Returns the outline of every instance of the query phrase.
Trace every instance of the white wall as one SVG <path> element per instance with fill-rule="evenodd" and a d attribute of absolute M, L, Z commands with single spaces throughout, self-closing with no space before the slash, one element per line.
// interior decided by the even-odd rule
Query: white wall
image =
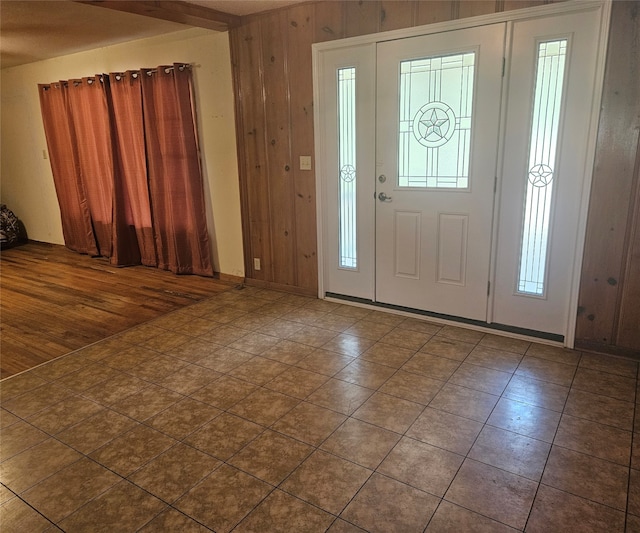
<path fill-rule="evenodd" d="M 30 239 L 57 244 L 63 244 L 60 214 L 53 182 L 40 110 L 37 84 L 104 73 L 183 62 L 193 65 L 199 133 L 201 148 L 209 227 L 215 271 L 235 276 L 244 276 L 238 169 L 237 164 L 233 93 L 228 34 L 201 29 L 190 29 L 165 35 L 97 49 L 6 69 L 0 72 L 2 101 L 1 110 L 1 198 L 25 224 Z"/>

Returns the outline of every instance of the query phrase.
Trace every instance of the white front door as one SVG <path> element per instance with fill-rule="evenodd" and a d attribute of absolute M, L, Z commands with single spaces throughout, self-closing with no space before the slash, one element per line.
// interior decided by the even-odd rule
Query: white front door
<path fill-rule="evenodd" d="M 377 49 L 376 204 L 376 302 L 482 321 L 486 320 L 496 168 L 499 135 L 505 23 L 379 43 Z"/>

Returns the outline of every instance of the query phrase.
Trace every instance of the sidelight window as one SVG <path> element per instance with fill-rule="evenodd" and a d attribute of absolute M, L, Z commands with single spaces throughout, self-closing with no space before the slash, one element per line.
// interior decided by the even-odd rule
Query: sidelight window
<path fill-rule="evenodd" d="M 339 200 L 339 268 L 357 269 L 357 201 L 356 194 L 357 190 L 356 167 L 356 105 L 355 101 L 356 89 L 356 69 L 352 67 L 338 69 L 337 73 L 338 87 L 338 118 L 339 188 L 338 192 Z"/>
<path fill-rule="evenodd" d="M 528 163 L 526 174 L 527 179 L 517 292 L 524 294 L 543 296 L 545 292 L 549 238 L 557 152 L 567 49 L 567 39 L 539 42 L 538 49 Z"/>

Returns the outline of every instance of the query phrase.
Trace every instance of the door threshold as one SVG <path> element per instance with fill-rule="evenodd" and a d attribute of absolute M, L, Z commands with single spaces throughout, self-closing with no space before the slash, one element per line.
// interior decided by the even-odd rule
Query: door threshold
<path fill-rule="evenodd" d="M 327 292 L 324 296 L 326 300 L 338 303 L 348 303 L 358 307 L 374 310 L 384 310 L 394 314 L 410 317 L 428 319 L 432 322 L 445 325 L 461 326 L 471 329 L 487 333 L 500 334 L 514 338 L 558 346 L 564 346 L 564 336 L 560 335 L 495 323 L 489 323 L 481 321 L 437 313 L 369 300 L 367 299 Z"/>

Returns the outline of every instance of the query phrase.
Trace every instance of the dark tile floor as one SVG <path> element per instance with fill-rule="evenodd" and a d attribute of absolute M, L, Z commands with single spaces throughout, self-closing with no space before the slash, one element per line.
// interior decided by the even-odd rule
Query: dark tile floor
<path fill-rule="evenodd" d="M 168 531 L 308 532 L 535 531 L 640 531 L 640 418 L 637 363 L 629 360 L 577 352 L 420 320 L 276 292 L 249 288 L 226 292 L 1 382 L 0 527 L 4 533 L 51 531 L 85 532 Z"/>

